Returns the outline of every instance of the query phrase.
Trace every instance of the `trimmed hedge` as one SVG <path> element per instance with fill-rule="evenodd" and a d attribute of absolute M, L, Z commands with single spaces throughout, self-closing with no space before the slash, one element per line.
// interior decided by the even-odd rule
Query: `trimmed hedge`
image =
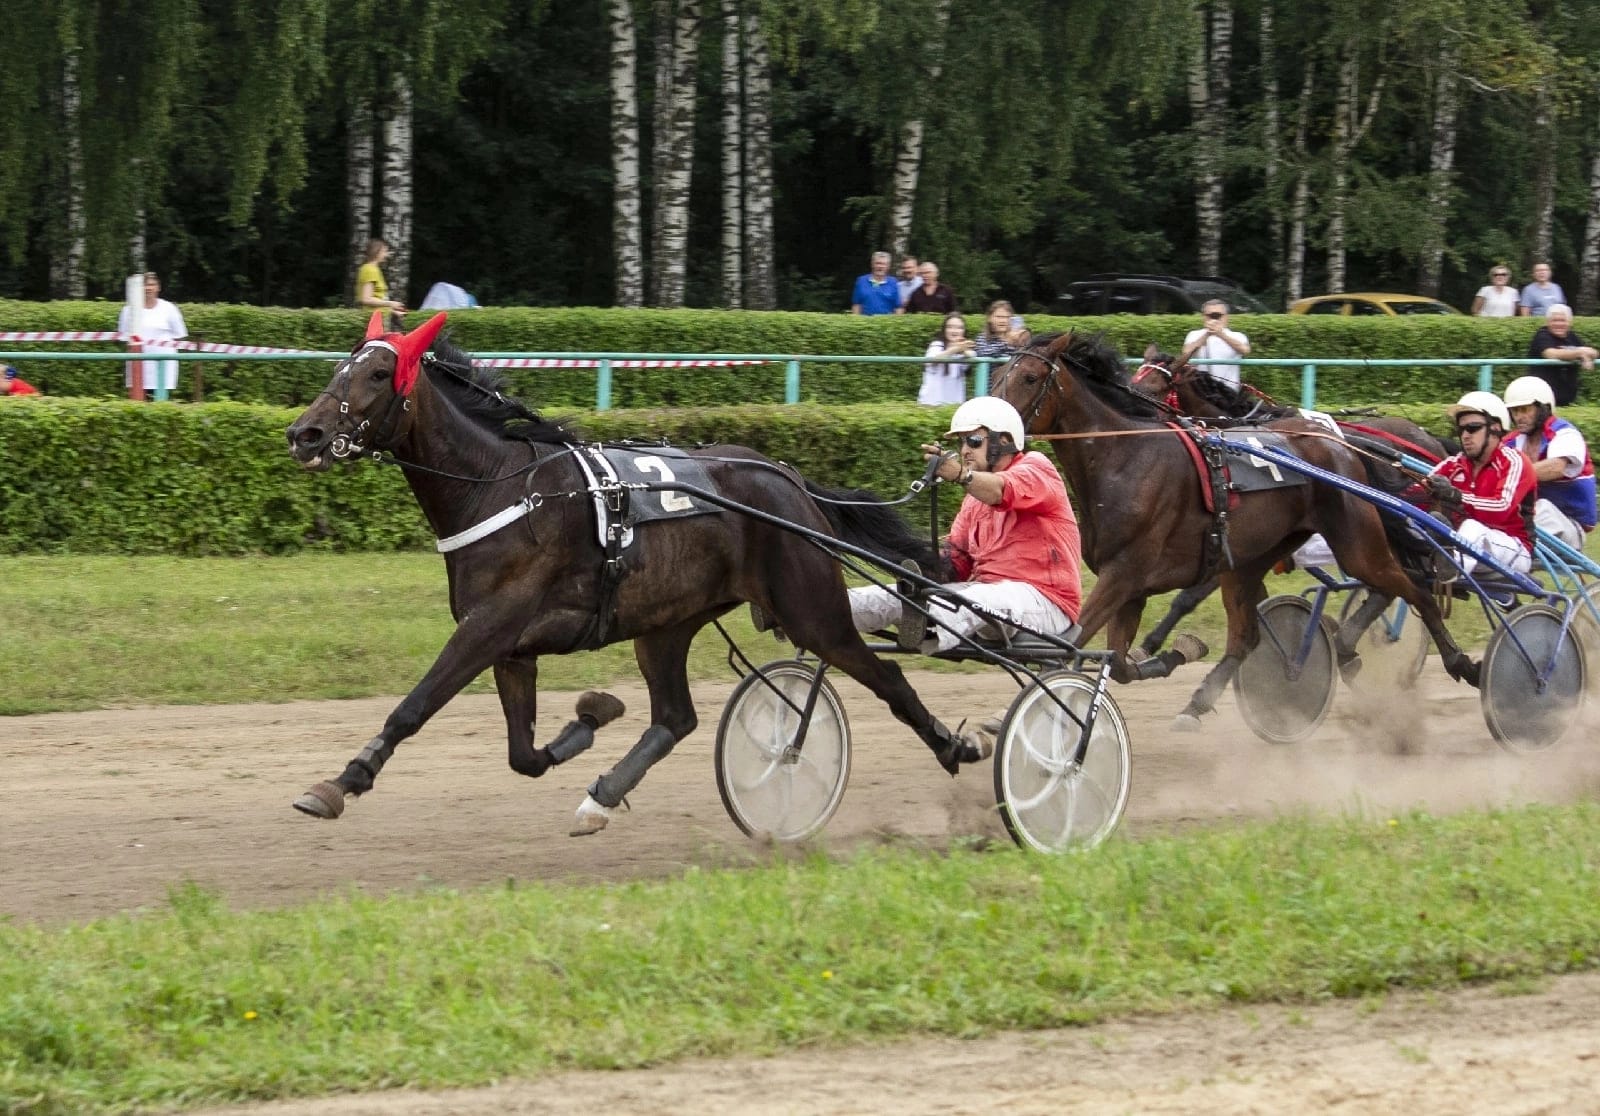
<path fill-rule="evenodd" d="M 487 308 L 454 312 L 450 329 L 457 343 L 473 352 L 570 351 L 920 356 L 940 324 L 936 316 L 862 318 L 843 314 L 694 310 L 674 311 L 579 308 Z M 1402 318 L 1254 315 L 1241 319 L 1257 357 L 1374 359 L 1522 357 L 1538 322 L 1532 319 L 1480 319 L 1463 316 Z M 366 316 L 357 311 L 194 305 L 182 307 L 193 337 L 210 341 L 343 352 L 362 338 Z M 618 407 L 713 406 L 729 402 L 782 403 L 786 370 L 779 364 L 755 368 L 622 370 L 615 373 L 613 404 Z M 183 364 L 179 395 L 190 399 L 199 385 L 205 399 L 303 406 L 325 385 L 330 370 L 319 362 L 207 362 Z M 1476 386 L 1477 367 L 1454 368 L 1329 368 L 1319 373 L 1319 404 L 1454 397 Z M 836 404 L 915 399 L 920 365 L 848 364 L 803 366 L 801 395 L 806 401 Z M 1191 316 L 1067 318 L 1032 315 L 1029 326 L 1040 332 L 1074 327 L 1103 333 L 1124 353 L 1137 356 L 1151 342 L 1173 352 L 1197 320 Z M 0 324 L 4 329 L 82 331 L 113 329 L 119 306 L 110 302 L 0 303 Z M 114 398 L 122 393 L 120 362 L 21 361 L 27 378 L 49 394 Z M 594 370 L 508 370 L 510 392 L 541 407 L 591 408 L 595 398 Z M 1246 377 L 1277 398 L 1299 399 L 1299 368 L 1257 368 Z M 1580 319 L 1575 328 L 1591 339 L 1600 338 L 1600 319 Z M 63 343 L 4 348 L 61 350 Z M 1585 384 L 1582 397 L 1600 401 L 1600 392 Z M 1519 370 L 1507 369 L 1496 375 L 1501 386 Z"/>
<path fill-rule="evenodd" d="M 363 551 L 428 547 L 434 540 L 398 469 L 365 462 L 313 475 L 304 473 L 288 454 L 283 433 L 297 411 L 232 403 L 163 408 L 124 402 L 30 397 L 0 402 L 0 552 L 161 553 L 192 556 L 290 552 L 306 548 Z M 867 487 L 893 499 L 923 471 L 918 445 L 941 432 L 953 409 L 884 404 L 837 407 L 806 404 L 591 413 L 574 416 L 590 439 L 662 438 L 680 445 L 710 442 L 751 446 L 796 466 L 809 478 L 832 487 Z M 1450 428 L 1441 405 L 1430 403 L 1385 408 L 1443 434 Z M 1600 408 L 1577 407 L 1562 411 L 1593 443 L 1600 438 Z M 961 494 L 949 486 L 941 489 L 941 522 L 947 525 Z M 928 504 L 922 496 L 902 506 L 907 517 L 925 528 Z"/>
<path fill-rule="evenodd" d="M 119 401 L 30 397 L 0 402 L 0 552 L 170 554 L 190 556 L 289 552 L 307 548 L 361 551 L 430 547 L 433 538 L 398 468 L 365 462 L 308 475 L 290 457 L 284 435 L 297 410 L 232 403 L 163 408 Z M 904 404 L 831 408 L 814 405 L 610 412 L 575 416 L 590 439 L 663 438 L 679 444 L 715 442 L 756 446 L 831 487 L 871 487 L 896 496 L 923 471 L 918 448 L 952 412 Z M 927 499 L 920 497 L 905 508 L 911 520 L 927 525 Z M 959 494 L 946 488 L 942 522 L 952 516 Z"/>

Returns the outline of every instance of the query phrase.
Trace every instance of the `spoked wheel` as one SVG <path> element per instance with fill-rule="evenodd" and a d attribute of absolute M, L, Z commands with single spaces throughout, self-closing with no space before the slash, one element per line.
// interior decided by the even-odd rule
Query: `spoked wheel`
<path fill-rule="evenodd" d="M 1258 609 L 1261 632 L 1260 642 L 1242 662 L 1233 680 L 1241 714 L 1254 733 L 1266 741 L 1285 744 L 1305 739 L 1321 724 L 1331 707 L 1335 689 L 1336 667 L 1332 640 L 1325 625 L 1312 623 L 1313 606 L 1298 596 L 1284 594 L 1267 599 Z M 1302 661 L 1301 651 L 1309 629 L 1310 639 Z"/>
<path fill-rule="evenodd" d="M 1109 694 L 1101 694 L 1083 762 L 1074 763 L 1082 735 L 1080 723 L 1095 704 L 1096 687 L 1092 679 L 1067 671 L 1047 672 L 1019 693 L 1008 711 L 995 747 L 994 776 L 996 797 L 1006 828 L 1018 846 L 1049 853 L 1093 848 L 1115 830 L 1125 808 L 1130 786 L 1129 734 L 1122 714 Z"/>
<path fill-rule="evenodd" d="M 1512 611 L 1490 637 L 1481 667 L 1480 698 L 1487 725 L 1497 741 L 1511 752 L 1532 752 L 1549 748 L 1567 734 L 1581 717 L 1586 679 L 1586 657 L 1584 648 L 1572 629 L 1562 634 L 1563 613 L 1548 604 L 1530 603 Z M 1549 677 L 1541 688 L 1538 680 L 1548 667 Z"/>
<path fill-rule="evenodd" d="M 850 730 L 842 704 L 831 682 L 818 675 L 822 665 L 781 659 L 745 676 L 730 696 L 718 725 L 714 756 L 718 789 L 727 813 L 744 834 L 795 843 L 815 835 L 826 825 L 842 799 L 850 771 Z M 803 742 L 796 748 L 797 737 L 815 685 L 816 692 Z"/>
<path fill-rule="evenodd" d="M 1582 586 L 1580 592 L 1574 595 L 1569 606 L 1573 611 L 1571 631 L 1575 633 L 1585 652 L 1585 662 L 1592 660 L 1600 662 L 1600 582 L 1590 581 Z"/>
<path fill-rule="evenodd" d="M 1376 690 L 1410 689 L 1424 668 L 1431 638 L 1423 621 L 1412 614 L 1408 603 L 1396 597 L 1361 636 L 1356 647 L 1362 661 L 1362 669 L 1354 678 L 1354 688 Z M 1347 594 L 1339 619 L 1340 626 L 1357 612 L 1370 596 L 1370 590 L 1362 586 Z"/>

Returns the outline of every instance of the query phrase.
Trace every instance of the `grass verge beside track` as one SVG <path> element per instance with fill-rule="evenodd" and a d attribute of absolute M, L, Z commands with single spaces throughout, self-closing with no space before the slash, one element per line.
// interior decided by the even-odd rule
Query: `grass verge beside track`
<path fill-rule="evenodd" d="M 513 886 L 481 892 L 338 899 L 296 910 L 236 914 L 195 890 L 174 894 L 169 912 L 63 929 L 0 926 L 0 1111 L 45 1114 L 102 1112 L 405 1086 L 463 1086 L 569 1068 L 603 1068 L 921 1033 L 972 1035 L 999 1028 L 1037 1028 L 1237 1002 L 1302 1002 L 1593 968 L 1600 945 L 1600 806 L 1453 815 L 1281 822 L 1134 842 L 1116 842 L 1091 856 L 1044 859 L 1010 851 L 933 856 L 884 850 L 837 861 L 821 856 L 740 872 L 690 872 L 677 880 L 606 887 Z"/>
<path fill-rule="evenodd" d="M 453 629 L 443 562 L 433 553 L 405 553 L 251 558 L 9 557 L 0 587 L 0 662 L 5 663 L 5 685 L 0 690 L 0 715 L 139 705 L 198 704 L 362 697 L 406 692 L 425 673 Z M 568 656 L 546 656 L 540 660 L 540 690 L 575 690 L 638 676 L 630 643 Z M 709 629 L 697 639 L 690 660 L 690 679 L 730 678 L 724 641 Z M 746 609 L 738 608 L 723 621 L 745 651 L 759 661 L 788 655 L 791 649 L 751 630 Z M 1212 662 L 1223 652 L 1225 619 L 1215 595 L 1183 624 L 1213 647 Z M 1475 604 L 1457 604 L 1452 627 L 1468 648 L 1481 648 L 1488 632 Z M 1268 593 L 1298 592 L 1311 583 L 1305 574 L 1269 577 Z M 1162 617 L 1173 593 L 1154 599 L 1146 609 L 1142 631 Z M 967 670 L 980 669 L 919 660 L 918 668 Z M 486 673 L 468 691 L 488 690 L 493 681 Z M 1085 591 L 1094 584 L 1086 570 Z"/>

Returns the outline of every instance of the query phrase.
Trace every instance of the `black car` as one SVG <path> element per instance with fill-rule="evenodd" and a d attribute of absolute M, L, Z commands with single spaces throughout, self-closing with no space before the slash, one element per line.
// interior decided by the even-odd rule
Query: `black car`
<path fill-rule="evenodd" d="M 1205 302 L 1218 298 L 1228 303 L 1231 313 L 1267 313 L 1267 308 L 1232 280 L 1218 276 L 1177 276 L 1173 275 L 1108 273 L 1092 275 L 1087 279 L 1071 283 L 1058 298 L 1053 309 L 1055 313 L 1073 316 L 1113 314 L 1189 314 L 1198 312 Z"/>

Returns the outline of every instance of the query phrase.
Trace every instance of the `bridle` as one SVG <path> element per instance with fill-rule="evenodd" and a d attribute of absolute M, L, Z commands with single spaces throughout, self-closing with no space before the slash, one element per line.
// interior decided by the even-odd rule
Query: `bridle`
<path fill-rule="evenodd" d="M 1057 358 L 1048 358 L 1038 353 L 1025 350 L 1017 353 L 1003 366 L 999 376 L 990 388 L 990 394 L 1000 396 L 1001 388 L 1016 370 L 1019 360 L 1029 356 L 1045 364 L 1048 371 L 1026 407 L 1017 407 L 1025 435 L 1030 432 L 1034 421 L 1038 416 L 1049 396 L 1062 391 L 1058 378 L 1061 371 Z"/>
<path fill-rule="evenodd" d="M 394 347 L 380 338 L 366 342 L 356 349 L 317 398 L 325 395 L 337 402 L 339 418 L 328 450 L 336 460 L 372 454 L 389 443 L 403 414 L 410 411 L 410 398 L 393 389 L 391 398 L 383 413 L 377 430 L 372 432 L 373 420 L 364 417 L 357 423 L 350 412 L 348 397 L 354 378 L 353 366 L 366 350 L 382 348 L 399 357 Z"/>

